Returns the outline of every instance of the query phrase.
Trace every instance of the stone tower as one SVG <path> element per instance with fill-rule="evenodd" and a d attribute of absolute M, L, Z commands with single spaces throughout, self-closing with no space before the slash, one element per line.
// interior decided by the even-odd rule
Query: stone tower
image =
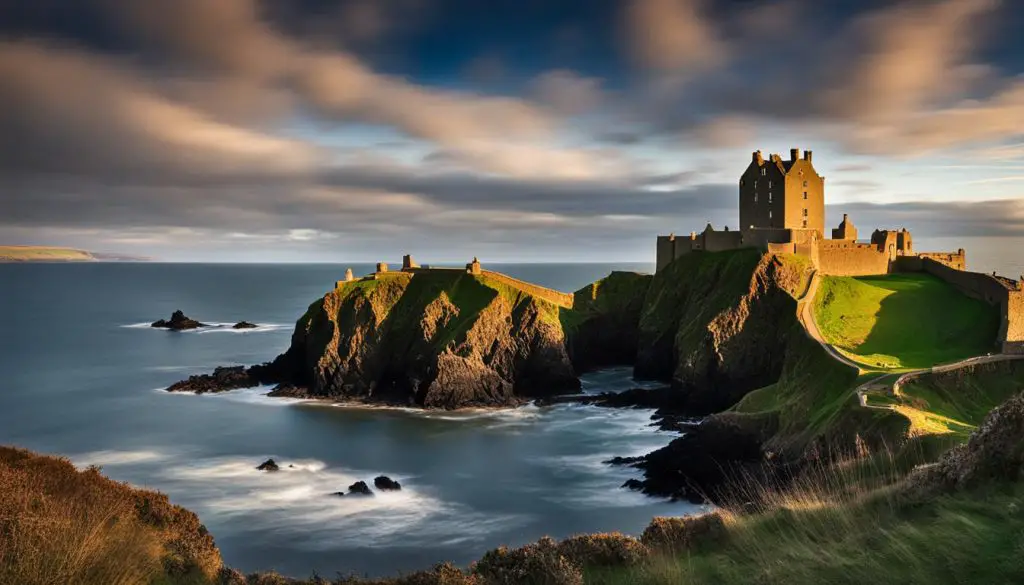
<path fill-rule="evenodd" d="M 403 261 L 402 270 L 408 270 L 421 267 L 420 265 L 414 261 L 410 254 L 403 255 Z"/>
<path fill-rule="evenodd" d="M 347 268 L 345 272 L 344 279 L 345 282 L 350 282 L 354 280 L 354 277 L 353 272 L 351 268 Z"/>
<path fill-rule="evenodd" d="M 481 265 L 477 257 L 474 257 L 472 262 L 471 262 L 466 265 L 466 269 L 469 274 L 478 275 L 482 273 Z"/>
<path fill-rule="evenodd" d="M 838 228 L 832 230 L 832 240 L 843 240 L 856 241 L 858 236 L 857 229 L 851 220 L 849 220 L 848 215 L 844 213 L 842 222 L 839 224 Z"/>
<path fill-rule="evenodd" d="M 819 237 L 824 237 L 825 229 L 824 206 L 824 179 L 814 169 L 812 161 L 812 151 L 804 151 L 801 158 L 799 148 L 790 150 L 790 156 L 787 161 L 777 154 L 772 154 L 766 160 L 760 151 L 754 152 L 750 163 L 739 180 L 740 231 L 756 228 L 795 229 L 817 230 Z"/>

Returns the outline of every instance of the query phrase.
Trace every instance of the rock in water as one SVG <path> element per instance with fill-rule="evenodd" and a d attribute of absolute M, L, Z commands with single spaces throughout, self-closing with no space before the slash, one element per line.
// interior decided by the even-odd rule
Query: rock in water
<path fill-rule="evenodd" d="M 202 323 L 185 316 L 181 310 L 176 310 L 172 315 L 170 320 L 164 320 L 162 319 L 152 323 L 150 327 L 161 328 L 165 328 L 175 330 L 180 330 L 193 329 L 206 326 Z"/>
<path fill-rule="evenodd" d="M 385 491 L 394 491 L 402 489 L 400 483 L 386 476 L 381 475 L 374 479 L 374 484 L 376 488 Z"/>
<path fill-rule="evenodd" d="M 278 465 L 272 458 L 267 460 L 261 464 L 255 469 L 262 471 L 266 471 L 271 472 L 280 470 Z"/>
<path fill-rule="evenodd" d="M 217 367 L 212 374 L 194 375 L 183 381 L 178 382 L 167 388 L 168 392 L 192 392 L 198 394 L 221 392 L 234 389 L 251 387 L 259 385 L 259 379 L 243 366 L 236 366 L 232 367 Z"/>
<path fill-rule="evenodd" d="M 244 320 L 237 323 L 232 326 L 233 329 L 250 329 L 257 328 L 258 325 Z"/>
<path fill-rule="evenodd" d="M 348 489 L 348 495 L 371 496 L 374 494 L 367 484 L 363 481 L 359 481 L 350 485 Z"/>

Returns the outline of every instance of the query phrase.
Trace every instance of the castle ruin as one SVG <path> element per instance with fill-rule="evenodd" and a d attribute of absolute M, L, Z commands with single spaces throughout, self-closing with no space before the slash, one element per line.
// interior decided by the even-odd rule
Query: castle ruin
<path fill-rule="evenodd" d="M 965 252 L 962 248 L 954 252 L 915 252 L 911 233 L 905 228 L 897 230 L 875 229 L 867 242 L 858 240 L 858 230 L 847 214 L 826 240 L 824 218 L 824 177 L 818 174 L 813 165 L 812 152 L 793 148 L 788 159 L 772 153 L 766 160 L 760 151 L 753 151 L 751 161 L 739 178 L 739 230 L 717 230 L 709 223 L 701 233 L 692 232 L 687 236 L 658 236 L 656 243 L 656 271 L 660 271 L 678 258 L 691 253 L 723 251 L 741 248 L 759 248 L 770 253 L 807 257 L 818 274 L 840 276 L 863 276 L 889 274 L 895 272 L 928 272 L 948 282 L 966 294 L 999 307 L 1003 319 L 999 338 L 1004 352 L 1024 354 L 1024 275 L 1021 281 L 967 271 Z"/>

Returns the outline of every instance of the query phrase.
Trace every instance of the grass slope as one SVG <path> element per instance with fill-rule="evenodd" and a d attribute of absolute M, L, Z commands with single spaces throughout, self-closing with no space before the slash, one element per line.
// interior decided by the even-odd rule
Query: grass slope
<path fill-rule="evenodd" d="M 958 371 L 943 373 L 927 373 L 915 378 L 903 385 L 898 396 L 883 394 L 868 394 L 868 403 L 874 405 L 888 405 L 911 421 L 911 433 L 916 435 L 931 434 L 950 434 L 963 441 L 993 408 L 1024 389 L 1024 361 L 1010 361 L 975 365 Z"/>
<path fill-rule="evenodd" d="M 34 246 L 0 246 L 0 262 L 77 262 L 96 261 L 95 257 L 87 251 L 69 248 Z"/>
<path fill-rule="evenodd" d="M 0 447 L 0 583 L 24 585 L 64 584 L 95 585 L 193 584 L 210 583 L 221 566 L 221 558 L 212 538 L 193 513 L 172 504 L 162 494 L 133 488 L 102 476 L 96 467 L 81 472 L 64 459 L 38 455 L 17 448 Z"/>
<path fill-rule="evenodd" d="M 765 515 L 741 517 L 727 524 L 727 536 L 723 542 L 708 543 L 682 554 L 657 557 L 636 567 L 587 570 L 585 582 L 599 585 L 676 584 L 728 585 L 745 583 L 793 585 L 888 583 L 931 585 L 958 585 L 968 583 L 1007 584 L 1024 582 L 1024 557 L 1018 553 L 1024 546 L 1024 488 L 1020 484 L 1001 485 L 980 493 L 963 492 L 937 498 L 920 505 L 905 506 L 883 493 L 866 494 L 851 500 L 834 502 L 817 497 L 791 497 L 776 510 Z"/>
<path fill-rule="evenodd" d="M 896 370 L 922 368 L 987 353 L 993 349 L 998 327 L 998 310 L 982 302 L 965 296 L 941 280 L 926 274 L 896 274 L 883 276 L 859 277 L 823 277 L 814 307 L 815 319 L 823 336 L 852 359 L 870 369 Z"/>

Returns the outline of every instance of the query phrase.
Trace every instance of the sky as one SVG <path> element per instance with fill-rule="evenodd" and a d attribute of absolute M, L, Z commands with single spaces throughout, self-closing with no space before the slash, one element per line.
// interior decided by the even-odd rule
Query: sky
<path fill-rule="evenodd" d="M 813 150 L 815 167 L 826 179 L 827 223 L 836 225 L 847 212 L 861 230 L 907 227 L 916 237 L 1024 237 L 1024 35 L 1024 2 L 1015 0 L 104 0 L 0 0 L 0 244 L 61 245 L 180 261 L 397 261 L 404 252 L 423 262 L 496 261 L 654 261 L 654 236 L 737 224 L 738 178 L 756 150 L 788 156 L 790 147 Z"/>

